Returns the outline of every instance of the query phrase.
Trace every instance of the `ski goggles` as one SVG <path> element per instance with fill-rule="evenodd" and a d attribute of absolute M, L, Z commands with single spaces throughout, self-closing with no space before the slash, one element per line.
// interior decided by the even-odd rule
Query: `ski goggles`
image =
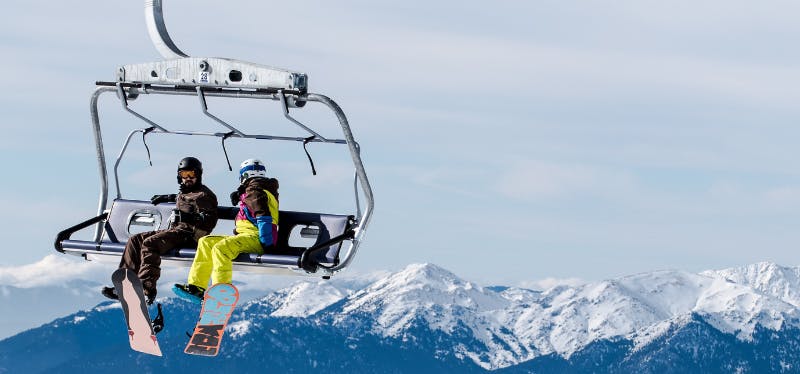
<path fill-rule="evenodd" d="M 177 172 L 181 179 L 196 179 L 197 177 L 197 173 L 193 170 L 181 170 Z"/>

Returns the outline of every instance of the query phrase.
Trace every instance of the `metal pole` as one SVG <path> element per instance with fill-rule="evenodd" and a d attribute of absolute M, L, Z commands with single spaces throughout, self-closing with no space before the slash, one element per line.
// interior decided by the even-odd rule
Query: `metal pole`
<path fill-rule="evenodd" d="M 99 121 L 98 102 L 99 97 L 102 93 L 109 92 L 114 92 L 117 88 L 107 87 L 98 87 L 94 92 L 90 100 L 90 110 L 92 125 L 94 136 L 101 184 L 101 188 L 98 205 L 98 216 L 102 214 L 106 210 L 108 191 L 108 182 L 103 143 L 102 138 Z M 94 242 L 99 242 L 102 234 L 103 225 L 101 221 L 96 226 L 94 238 Z"/>
<path fill-rule="evenodd" d="M 343 261 L 336 266 L 329 269 L 332 273 L 347 267 L 354 257 L 360 243 L 364 238 L 365 233 L 373 212 L 374 204 L 372 189 L 366 175 L 360 155 L 360 151 L 357 144 L 354 139 L 345 115 L 340 107 L 331 99 L 323 95 L 309 93 L 306 98 L 310 101 L 314 101 L 322 103 L 329 107 L 336 115 L 339 121 L 353 161 L 359 181 L 366 200 L 366 206 L 361 220 L 358 224 L 353 242 Z"/>
<path fill-rule="evenodd" d="M 169 131 L 156 123 L 133 110 L 129 106 L 125 90 L 119 82 L 117 85 L 117 93 L 119 97 L 121 103 L 124 109 L 138 118 L 139 118 L 159 130 L 165 132 Z"/>
<path fill-rule="evenodd" d="M 241 131 L 235 128 L 224 121 L 215 116 L 208 111 L 208 108 L 204 93 L 201 87 L 197 85 L 196 91 L 199 98 L 202 112 L 206 115 L 235 133 L 236 135 L 241 137 L 246 136 Z"/>
<path fill-rule="evenodd" d="M 327 139 L 323 137 L 292 117 L 289 113 L 288 107 L 288 103 L 282 90 L 280 90 L 278 94 L 283 111 L 285 117 L 292 122 L 305 130 L 311 134 L 315 137 L 320 139 L 326 142 Z"/>
<path fill-rule="evenodd" d="M 155 47 L 164 59 L 169 59 L 189 57 L 177 47 L 168 34 L 165 24 L 162 7 L 162 0 L 145 0 L 145 17 L 149 35 Z"/>
<path fill-rule="evenodd" d="M 118 167 L 123 156 L 126 150 L 133 135 L 140 132 L 143 133 L 147 130 L 143 129 L 137 129 L 130 132 L 116 160 L 114 167 L 114 176 L 117 195 L 116 198 L 119 199 L 122 197 L 118 175 Z"/>

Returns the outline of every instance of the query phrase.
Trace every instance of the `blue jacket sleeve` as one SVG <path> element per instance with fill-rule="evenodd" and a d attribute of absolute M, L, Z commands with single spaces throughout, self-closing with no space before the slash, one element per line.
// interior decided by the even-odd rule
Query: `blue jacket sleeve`
<path fill-rule="evenodd" d="M 273 245 L 272 217 L 269 215 L 265 215 L 263 216 L 255 217 L 256 223 L 259 233 L 259 239 L 263 247 L 265 247 Z"/>

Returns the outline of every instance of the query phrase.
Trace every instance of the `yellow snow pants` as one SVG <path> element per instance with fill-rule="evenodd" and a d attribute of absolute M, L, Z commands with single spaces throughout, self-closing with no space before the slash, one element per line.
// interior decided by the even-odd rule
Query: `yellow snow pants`
<path fill-rule="evenodd" d="M 197 250 L 188 277 L 188 283 L 203 288 L 208 288 L 209 277 L 213 284 L 222 283 L 231 283 L 232 277 L 232 261 L 241 253 L 256 253 L 260 254 L 263 252 L 257 230 L 230 236 L 219 236 L 215 235 L 202 237 L 198 242 Z"/>

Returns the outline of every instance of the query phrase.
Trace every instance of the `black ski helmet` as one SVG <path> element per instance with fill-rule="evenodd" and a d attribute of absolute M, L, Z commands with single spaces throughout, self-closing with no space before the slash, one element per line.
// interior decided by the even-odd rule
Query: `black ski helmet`
<path fill-rule="evenodd" d="M 181 159 L 179 163 L 177 171 L 186 170 L 194 170 L 197 174 L 197 182 L 199 185 L 202 181 L 202 174 L 203 170 L 202 168 L 202 164 L 197 158 L 193 157 L 186 157 Z M 179 174 L 177 177 L 178 184 L 181 184 L 181 179 Z"/>

